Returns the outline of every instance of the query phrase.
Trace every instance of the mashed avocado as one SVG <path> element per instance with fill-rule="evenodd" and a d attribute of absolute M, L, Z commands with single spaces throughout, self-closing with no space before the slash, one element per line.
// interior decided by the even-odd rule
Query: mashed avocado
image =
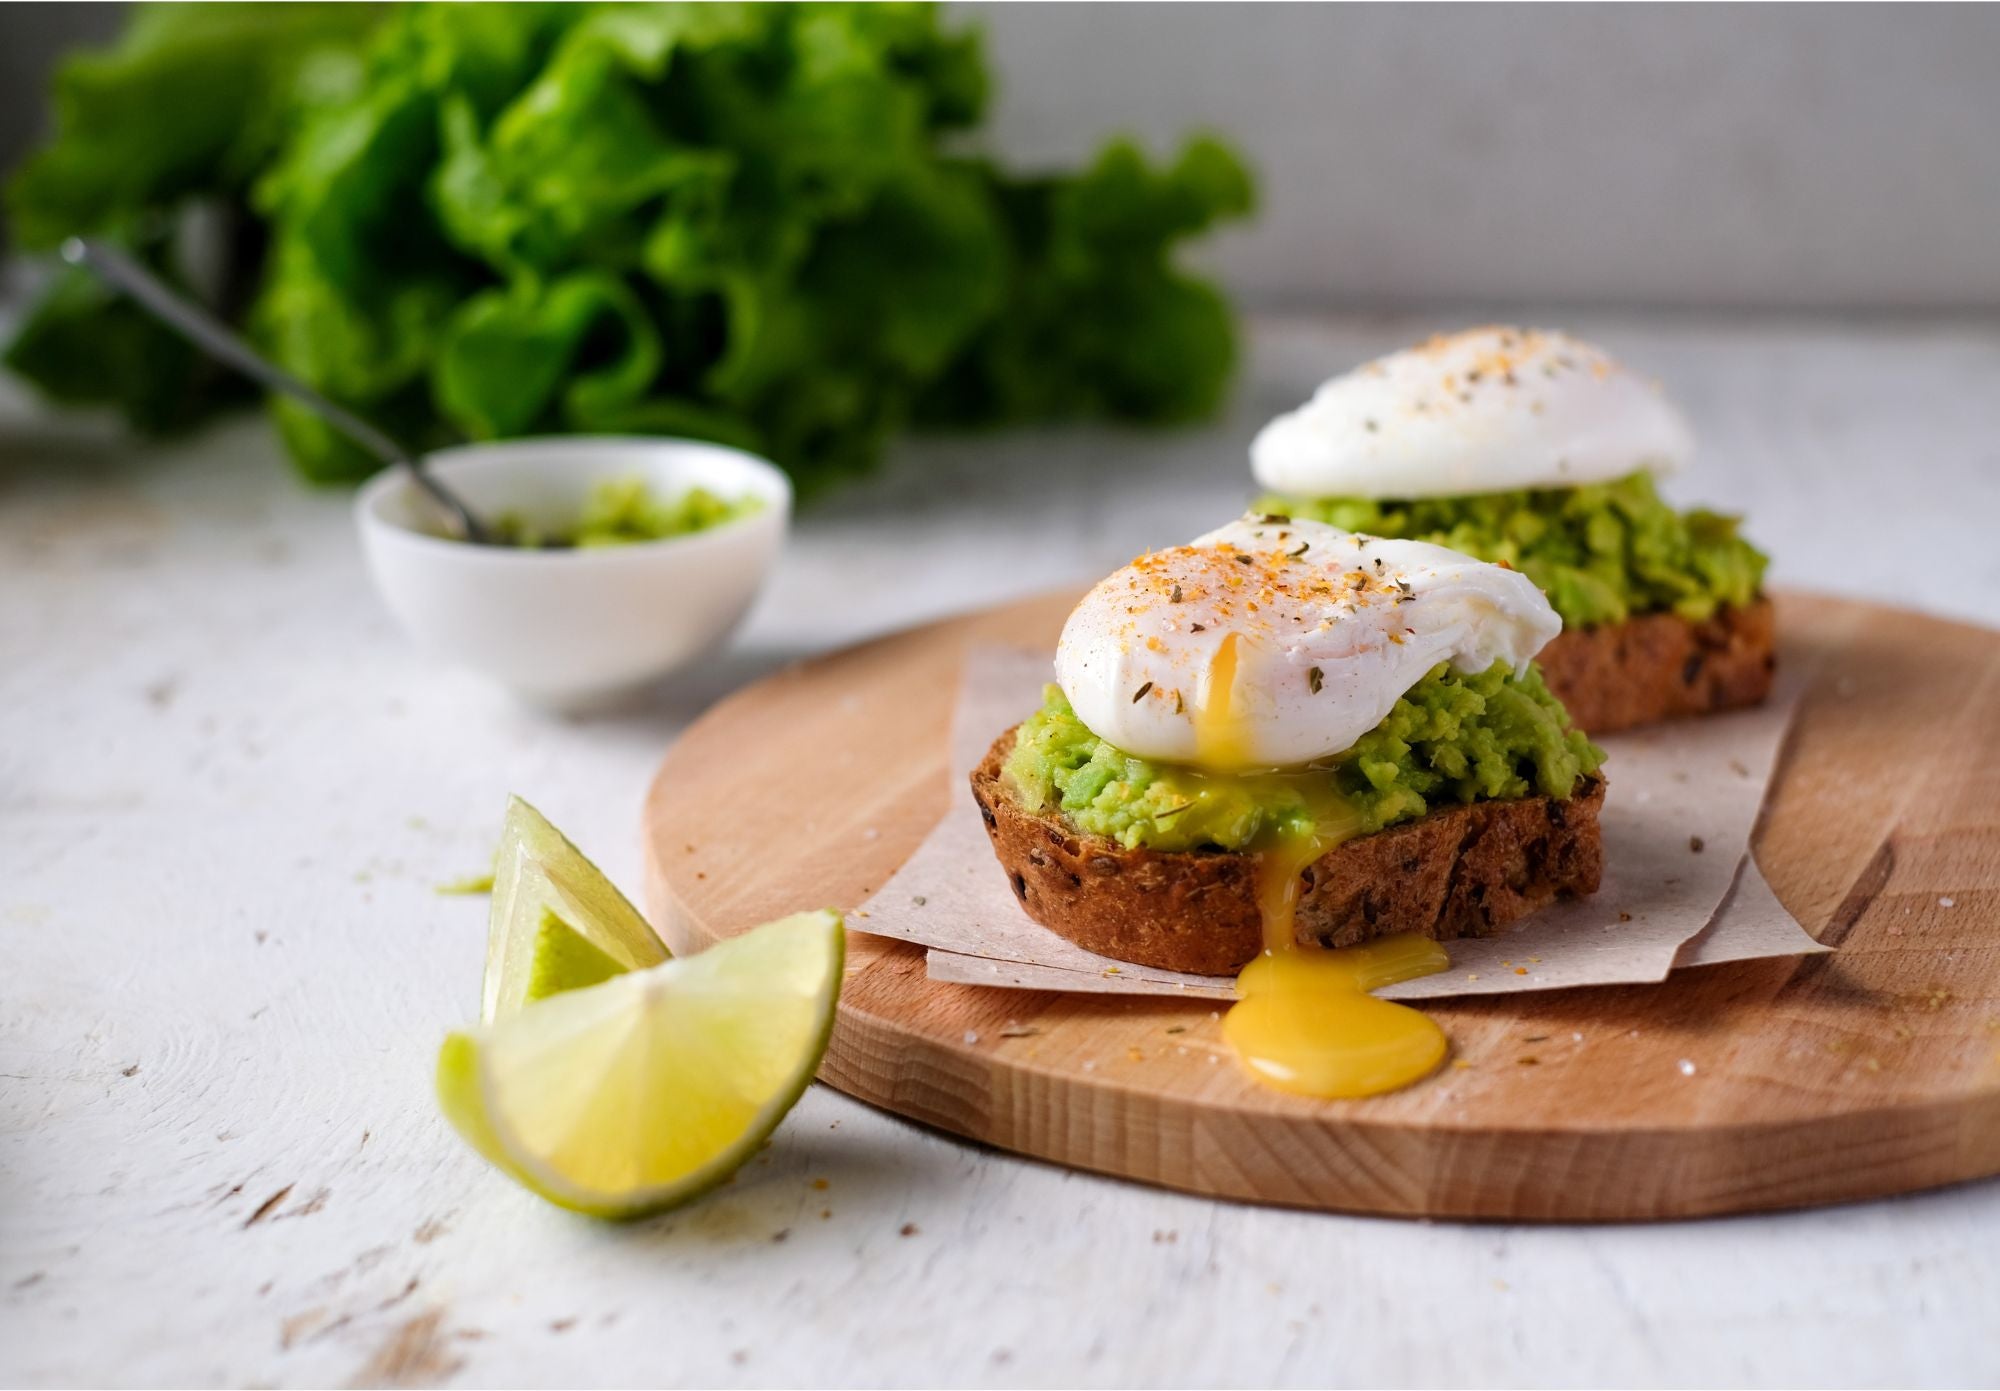
<path fill-rule="evenodd" d="M 1406 693 L 1380 725 L 1322 768 L 1239 777 L 1213 776 L 1128 755 L 1092 734 L 1077 717 L 1058 686 L 1046 686 L 1043 707 L 1022 724 L 1004 771 L 1031 811 L 1059 808 L 1081 832 L 1167 851 L 1213 846 L 1235 851 L 1307 828 L 1331 794 L 1354 814 L 1361 835 L 1421 816 L 1435 806 L 1538 795 L 1568 797 L 1580 777 L 1598 770 L 1604 754 L 1570 726 L 1566 711 L 1547 690 L 1537 668 L 1517 679 L 1503 662 L 1478 675 L 1464 675 L 1441 663 Z"/>
<path fill-rule="evenodd" d="M 1678 511 L 1658 497 L 1651 474 L 1639 472 L 1609 483 L 1419 500 L 1294 499 L 1273 495 L 1258 500 L 1258 509 L 1326 522 L 1350 531 L 1433 542 L 1491 562 L 1504 561 L 1536 581 L 1569 628 L 1624 620 L 1634 614 L 1668 609 L 1692 621 L 1706 620 L 1721 606 L 1746 604 L 1756 596 L 1769 559 L 1737 534 L 1738 518 L 1703 510 Z"/>
<path fill-rule="evenodd" d="M 601 481 L 587 494 L 576 526 L 569 530 L 538 530 L 511 513 L 495 521 L 496 540 L 501 544 L 530 548 L 602 547 L 665 539 L 702 531 L 761 510 L 762 500 L 750 495 L 731 501 L 703 487 L 694 487 L 663 501 L 641 477 Z"/>

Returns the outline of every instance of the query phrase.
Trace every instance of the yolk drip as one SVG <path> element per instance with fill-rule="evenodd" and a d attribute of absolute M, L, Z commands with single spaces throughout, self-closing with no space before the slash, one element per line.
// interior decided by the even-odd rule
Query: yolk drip
<path fill-rule="evenodd" d="M 1198 688 L 1193 713 L 1197 764 L 1204 769 L 1219 772 L 1235 771 L 1248 765 L 1248 723 L 1234 701 L 1239 659 L 1239 634 L 1232 632 L 1224 636 Z"/>
<path fill-rule="evenodd" d="M 1294 920 L 1306 868 L 1358 830 L 1357 817 L 1323 778 L 1275 773 L 1260 775 L 1296 781 L 1311 814 L 1311 829 L 1282 836 L 1257 852 L 1256 890 L 1265 950 L 1238 975 L 1239 1001 L 1224 1018 L 1223 1033 L 1253 1076 L 1268 1085 L 1316 1097 L 1360 1097 L 1394 1090 L 1424 1078 L 1442 1062 L 1449 1044 L 1438 1024 L 1417 1010 L 1371 996 L 1374 989 L 1444 970 L 1450 965 L 1445 949 L 1431 940 L 1403 933 L 1350 949 L 1324 950 L 1298 945 Z M 1247 763 L 1247 723 L 1234 704 L 1238 635 L 1226 635 L 1202 683 L 1194 712 L 1198 762 L 1215 772 L 1241 770 Z"/>

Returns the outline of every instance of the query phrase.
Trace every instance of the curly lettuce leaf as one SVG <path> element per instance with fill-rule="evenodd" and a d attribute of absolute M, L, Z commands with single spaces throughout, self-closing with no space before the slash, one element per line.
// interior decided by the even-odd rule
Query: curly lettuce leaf
<path fill-rule="evenodd" d="M 1234 360 L 1227 310 L 1213 288 L 1172 266 L 1177 244 L 1250 207 L 1248 177 L 1226 148 L 1203 140 L 1165 169 L 1116 144 L 1085 174 L 1024 179 L 948 154 L 943 140 L 980 120 L 988 88 L 977 34 L 945 32 L 929 4 L 717 4 L 407 5 L 315 22 L 312 10 L 164 11 L 74 81 L 61 138 L 15 191 L 49 227 L 71 228 L 79 207 L 124 226 L 196 197 L 220 197 L 255 220 L 237 269 L 259 284 L 246 323 L 280 363 L 418 450 L 447 440 L 552 431 L 658 430 L 723 440 L 772 454 L 808 491 L 870 466 L 890 434 L 915 419 L 962 423 L 1092 414 L 1170 421 L 1213 407 Z M 95 331 L 125 335 L 119 393 L 141 425 L 199 415 L 184 350 L 150 353 L 162 341 L 107 303 L 52 306 L 17 361 L 30 376 L 80 392 L 77 345 Z M 275 404 L 283 438 L 302 471 L 318 480 L 357 478 L 377 466 L 294 406 Z"/>
<path fill-rule="evenodd" d="M 380 21 L 377 6 L 308 3 L 282 6 L 189 4 L 140 7 L 119 43 L 104 52 L 82 52 L 65 61 L 54 78 L 54 140 L 30 157 L 11 181 L 9 200 L 13 238 L 24 248 L 51 248 L 69 235 L 124 230 L 142 215 L 169 210 L 184 199 L 241 193 L 280 144 L 296 86 L 304 80 L 337 81 L 336 72 L 306 73 L 315 64 L 336 63 Z"/>
<path fill-rule="evenodd" d="M 445 415 L 475 439 L 518 435 L 541 429 L 596 430 L 647 395 L 660 363 L 660 342 L 642 305 L 618 277 L 597 273 L 581 273 L 542 286 L 529 281 L 518 288 L 489 290 L 467 302 L 453 317 L 441 346 L 435 376 L 438 405 Z"/>
<path fill-rule="evenodd" d="M 1155 171 L 1129 143 L 1113 143 L 1083 175 L 1021 180 L 986 165 L 1009 228 L 1014 260 L 1004 298 L 1008 311 L 993 316 L 922 401 L 925 419 L 948 424 L 1097 416 L 1161 423 L 1202 417 L 1218 406 L 1235 363 L 1235 335 L 1227 304 L 1213 286 L 1174 267 L 1178 243 L 1252 211 L 1254 196 L 1248 172 L 1230 149 L 1210 137 L 1191 141 L 1171 167 Z"/>
<path fill-rule="evenodd" d="M 5 366 L 36 382 L 47 399 L 63 405 L 85 407 L 115 402 L 134 426 L 149 433 L 168 434 L 190 427 L 219 399 L 249 399 L 249 386 L 224 376 L 186 341 L 83 270 L 67 271 L 35 307 L 6 351 Z"/>
<path fill-rule="evenodd" d="M 295 92 L 312 87 L 335 89 L 355 79 L 355 47 L 381 20 L 379 5 L 306 4 L 268 7 L 189 4 L 140 6 L 120 42 L 104 51 L 74 54 L 55 73 L 53 138 L 24 162 L 7 187 L 10 234 L 21 249 L 48 250 L 70 235 L 97 235 L 119 242 L 182 290 L 226 315 L 240 312 L 255 278 L 264 236 L 242 216 L 249 185 L 283 141 Z M 58 276 L 9 344 L 4 363 L 57 403 L 72 406 L 113 405 L 140 431 L 164 434 L 190 427 L 224 406 L 252 398 L 246 385 L 201 359 L 183 340 L 82 272 Z M 222 241 L 221 274 L 189 277 L 180 265 L 184 228 L 198 215 L 203 235 Z"/>

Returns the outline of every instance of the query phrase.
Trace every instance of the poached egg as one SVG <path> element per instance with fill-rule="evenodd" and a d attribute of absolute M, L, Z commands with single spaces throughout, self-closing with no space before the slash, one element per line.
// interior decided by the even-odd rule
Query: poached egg
<path fill-rule="evenodd" d="M 1519 671 L 1562 627 L 1542 592 L 1522 574 L 1428 543 L 1367 537 L 1311 521 L 1248 515 L 1188 544 L 1142 556 L 1096 585 L 1067 619 L 1056 653 L 1056 679 L 1082 722 L 1099 737 L 1133 755 L 1221 772 L 1300 766 L 1344 752 L 1385 718 L 1401 696 L 1441 660 L 1474 674 L 1503 659 Z"/>
<path fill-rule="evenodd" d="M 1306 404 L 1267 423 L 1251 445 L 1253 473 L 1264 488 L 1293 496 L 1408 499 L 1578 485 L 1611 480 L 1644 469 L 1665 474 L 1683 466 L 1693 449 L 1686 420 L 1653 383 L 1631 372 L 1598 347 L 1557 332 L 1490 326 L 1435 337 L 1419 346 L 1376 359 L 1322 384 Z"/>

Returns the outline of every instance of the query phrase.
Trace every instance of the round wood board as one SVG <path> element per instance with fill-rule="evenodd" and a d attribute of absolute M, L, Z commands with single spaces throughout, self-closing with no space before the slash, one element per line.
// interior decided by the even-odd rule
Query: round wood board
<path fill-rule="evenodd" d="M 1780 597 L 1781 661 L 1819 672 L 1803 700 L 1756 837 L 1759 865 L 1789 911 L 1836 954 L 1686 969 L 1659 985 L 1544 992 L 1424 1004 L 1450 1034 L 1454 1060 L 1428 1081 L 1387 1097 L 1318 1103 L 1255 1086 L 1232 1062 L 1210 1003 L 959 986 L 928 981 L 920 947 L 850 932 L 848 976 L 821 1079 L 861 1099 L 969 1138 L 1060 1163 L 1201 1193 L 1277 1203 L 1396 1215 L 1561 1220 L 1646 1219 L 1781 1208 L 1905 1192 L 2000 1172 L 2000 635 L 1904 611 L 1818 597 Z M 651 915 L 679 952 L 805 906 L 855 906 L 892 873 L 964 788 L 946 785 L 946 730 L 964 645 L 981 641 L 1052 647 L 1075 596 L 1063 593 L 937 623 L 784 670 L 714 706 L 666 755 L 644 811 Z"/>

